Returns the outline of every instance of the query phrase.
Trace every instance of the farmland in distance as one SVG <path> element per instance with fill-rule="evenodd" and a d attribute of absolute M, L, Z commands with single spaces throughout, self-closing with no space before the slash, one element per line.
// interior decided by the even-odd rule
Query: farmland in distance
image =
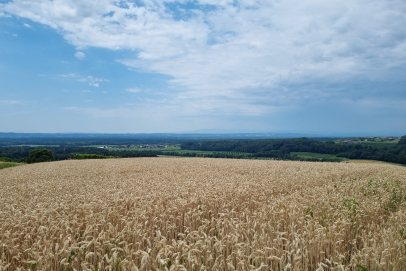
<path fill-rule="evenodd" d="M 0 174 L 0 241 L 2 245 L 0 255 L 0 270 L 242 270 L 406 270 L 406 167 L 386 164 L 316 163 L 289 161 L 214 159 L 129 158 L 125 159 L 76 161 L 72 160 L 26 165 L 3 169 Z"/>

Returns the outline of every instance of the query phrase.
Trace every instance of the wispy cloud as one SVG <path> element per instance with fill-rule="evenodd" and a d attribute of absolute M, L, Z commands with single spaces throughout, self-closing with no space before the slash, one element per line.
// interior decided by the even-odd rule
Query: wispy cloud
<path fill-rule="evenodd" d="M 63 75 L 60 75 L 60 77 L 67 78 L 73 78 L 80 82 L 88 83 L 88 85 L 96 87 L 99 87 L 99 84 L 102 82 L 109 82 L 109 80 L 101 78 L 94 77 L 92 76 L 88 76 L 84 77 L 76 74 L 67 74 Z"/>
<path fill-rule="evenodd" d="M 75 78 L 80 77 L 78 75 L 74 74 L 70 73 L 72 74 L 66 74 L 60 75 L 60 77 L 69 78 Z"/>
<path fill-rule="evenodd" d="M 87 56 L 82 52 L 79 52 L 79 51 L 75 53 L 74 56 L 79 59 L 82 60 Z"/>
<path fill-rule="evenodd" d="M 134 87 L 135 88 L 130 88 L 124 89 L 128 92 L 133 93 L 148 92 L 150 91 L 149 89 L 145 89 Z"/>
<path fill-rule="evenodd" d="M 30 25 L 26 23 L 24 23 L 24 26 L 28 28 L 32 28 L 31 25 Z"/>
<path fill-rule="evenodd" d="M 0 17 L 11 17 L 11 16 L 5 13 L 0 11 Z M 0 5 L 1 5 L 1 4 L 0 3 Z"/>

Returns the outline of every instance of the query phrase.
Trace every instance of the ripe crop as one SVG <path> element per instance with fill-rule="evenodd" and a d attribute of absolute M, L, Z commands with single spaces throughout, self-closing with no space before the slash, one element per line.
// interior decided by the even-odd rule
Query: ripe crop
<path fill-rule="evenodd" d="M 0 270 L 209 270 L 406 270 L 406 167 L 380 164 L 319 163 L 276 161 L 209 159 L 138 158 L 130 159 L 68 161 L 34 164 L 0 170 Z"/>

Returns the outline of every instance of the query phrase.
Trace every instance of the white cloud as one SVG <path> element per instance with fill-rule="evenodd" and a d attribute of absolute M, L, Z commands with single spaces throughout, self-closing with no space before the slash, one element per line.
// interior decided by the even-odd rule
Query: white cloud
<path fill-rule="evenodd" d="M 0 11 L 0 17 L 11 17 L 11 16 L 5 13 Z M 1 9 L 1 5 L 0 3 L 0 7 Z"/>
<path fill-rule="evenodd" d="M 109 82 L 109 80 L 95 77 L 91 76 L 83 77 L 79 75 L 75 74 L 67 74 L 63 75 L 60 75 L 60 77 L 69 78 L 75 78 L 77 81 L 87 83 L 91 86 L 98 87 L 99 87 L 101 82 Z"/>
<path fill-rule="evenodd" d="M 79 77 L 75 74 L 71 74 L 73 73 L 69 74 L 64 74 L 59 76 L 67 78 L 72 77 L 72 78 Z"/>
<path fill-rule="evenodd" d="M 93 91 L 89 90 L 82 90 L 82 92 L 87 93 L 91 93 Z"/>
<path fill-rule="evenodd" d="M 193 2 L 195 9 L 180 8 L 170 9 L 165 5 L 171 2 L 186 3 L 186 1 L 145 0 L 140 4 L 107 0 L 92 2 L 68 0 L 61 1 L 41 0 L 35 1 L 21 0 L 3 4 L 0 9 L 5 12 L 51 26 L 60 32 L 68 42 L 80 48 L 92 46 L 115 50 L 122 49 L 137 50 L 137 57 L 119 60 L 126 66 L 142 71 L 169 75 L 174 78 L 171 82 L 176 89 L 183 90 L 173 98 L 175 104 L 183 103 L 185 112 L 217 112 L 223 108 L 232 112 L 240 110 L 249 114 L 261 114 L 308 100 L 333 98 L 343 96 L 350 99 L 355 95 L 352 87 L 337 90 L 334 85 L 359 80 L 377 80 L 389 82 L 402 80 L 406 66 L 406 2 L 402 0 L 385 1 L 379 0 L 336 0 L 326 1 L 316 0 L 258 1 L 200 0 Z M 77 79 L 93 86 L 99 86 L 100 80 L 85 77 Z M 137 88 L 129 88 L 127 92 L 139 92 Z"/>
<path fill-rule="evenodd" d="M 101 93 L 106 94 L 107 94 L 107 91 L 104 91 Z"/>
<path fill-rule="evenodd" d="M 136 88 L 127 88 L 126 91 L 132 93 L 148 92 L 150 90 L 148 89 L 143 89 L 135 87 Z"/>
<path fill-rule="evenodd" d="M 25 23 L 24 26 L 28 28 L 32 28 L 31 27 L 29 24 Z"/>
<path fill-rule="evenodd" d="M 74 56 L 79 59 L 83 60 L 86 56 L 83 52 L 79 52 L 79 51 L 75 53 Z"/>

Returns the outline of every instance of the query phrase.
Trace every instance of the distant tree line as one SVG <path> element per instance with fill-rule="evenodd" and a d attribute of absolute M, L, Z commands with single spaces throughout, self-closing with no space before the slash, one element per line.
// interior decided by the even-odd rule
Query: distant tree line
<path fill-rule="evenodd" d="M 291 152 L 306 152 L 329 153 L 332 151 L 339 153 L 339 152 L 347 150 L 347 146 L 341 145 L 343 146 L 338 145 L 331 141 L 326 143 L 320 141 L 310 140 L 306 138 L 297 138 L 295 139 L 269 139 L 247 140 L 218 140 L 186 142 L 181 144 L 181 149 L 207 151 L 226 151 L 250 153 L 265 153 L 273 151 L 279 151 L 283 154 L 288 154 Z"/>
<path fill-rule="evenodd" d="M 160 152 L 157 154 L 164 155 L 174 156 L 191 157 L 214 158 L 244 159 L 250 159 L 267 158 L 277 160 L 290 160 L 299 161 L 322 162 L 339 162 L 342 160 L 335 158 L 304 158 L 297 155 L 284 154 L 283 152 L 277 151 L 272 151 L 268 152 L 262 152 L 254 154 L 239 152 L 219 152 L 207 153 L 183 152 Z"/>
<path fill-rule="evenodd" d="M 63 146 L 59 147 L 46 147 L 52 154 L 53 160 L 66 160 L 71 158 L 71 153 L 80 154 L 90 154 L 107 156 L 111 156 L 123 158 L 132 157 L 155 157 L 158 155 L 154 152 L 148 151 L 124 150 L 116 150 L 102 149 L 91 147 L 80 147 Z M 31 151 L 37 150 L 39 148 L 31 147 L 27 147 L 24 146 L 20 147 L 0 147 L 0 157 L 6 157 L 11 159 L 17 162 L 29 162 L 33 161 L 29 156 Z M 34 158 L 39 160 L 42 158 Z"/>
<path fill-rule="evenodd" d="M 109 156 L 97 154 L 87 154 L 71 153 L 70 155 L 70 159 L 80 160 L 87 159 L 104 159 L 117 158 L 121 158 L 118 156 Z"/>
<path fill-rule="evenodd" d="M 323 142 L 321 141 L 310 140 L 307 138 L 285 139 L 270 139 L 248 140 L 222 140 L 196 141 L 186 142 L 181 144 L 181 149 L 190 150 L 232 152 L 239 152 L 248 153 L 255 157 L 265 157 L 281 159 L 290 159 L 295 160 L 294 156 L 290 155 L 291 152 L 311 152 L 323 154 L 333 154 L 339 157 L 354 159 L 358 159 L 377 160 L 402 164 L 406 164 L 406 136 L 403 136 L 397 145 L 392 146 L 388 144 L 388 147 L 374 147 L 370 145 L 356 144 L 337 144 L 332 141 Z"/>

